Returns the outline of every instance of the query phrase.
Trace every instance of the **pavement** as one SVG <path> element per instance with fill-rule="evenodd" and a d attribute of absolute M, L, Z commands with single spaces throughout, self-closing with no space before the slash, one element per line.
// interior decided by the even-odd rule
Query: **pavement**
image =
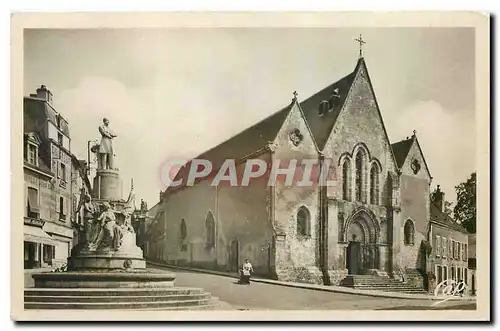
<path fill-rule="evenodd" d="M 283 282 L 259 278 L 252 279 L 251 285 L 239 285 L 235 274 L 209 271 L 199 269 L 177 268 L 155 263 L 148 263 L 148 268 L 172 271 L 177 275 L 174 285 L 182 287 L 196 287 L 203 288 L 219 299 L 223 304 L 221 309 L 236 310 L 366 310 L 438 310 L 442 309 L 465 310 L 476 309 L 476 303 L 468 299 L 459 301 L 451 300 L 436 304 L 436 298 L 431 296 L 419 297 L 415 295 L 409 297 L 377 296 L 370 292 L 380 292 L 376 291 L 356 290 L 351 289 L 341 288 L 342 292 L 338 291 L 337 287 L 318 285 Z M 388 295 L 399 295 L 400 293 L 389 293 Z"/>
<path fill-rule="evenodd" d="M 252 282 L 263 283 L 283 286 L 320 291 L 358 295 L 375 297 L 397 299 L 434 300 L 439 301 L 445 299 L 449 301 L 474 301 L 477 299 L 472 296 L 467 296 L 461 297 L 457 296 L 452 298 L 448 297 L 436 296 L 429 294 L 416 294 L 380 291 L 361 289 L 356 289 L 340 286 L 331 286 L 315 284 L 302 283 L 281 281 L 256 277 L 252 277 Z M 225 272 L 203 269 L 191 268 L 169 265 L 161 263 L 148 261 L 148 265 L 152 267 L 166 267 L 171 269 L 172 271 L 177 270 L 192 271 L 190 272 L 212 274 L 237 279 L 237 274 Z"/>

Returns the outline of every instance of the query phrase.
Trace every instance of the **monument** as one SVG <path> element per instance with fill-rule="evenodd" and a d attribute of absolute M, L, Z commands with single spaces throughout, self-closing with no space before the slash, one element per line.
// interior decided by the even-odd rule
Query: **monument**
<path fill-rule="evenodd" d="M 204 309 L 216 307 L 219 302 L 202 289 L 186 289 L 174 287 L 175 273 L 147 269 L 142 250 L 136 244 L 136 235 L 131 222 L 131 217 L 135 209 L 135 197 L 132 186 L 127 201 L 121 198 L 119 170 L 114 165 L 113 140 L 116 136 L 109 127 L 109 120 L 103 118 L 103 124 L 98 128 L 102 137 L 100 145 L 92 147 L 92 151 L 98 155 L 98 165 L 93 183 L 92 195 L 84 195 L 83 202 L 79 205 L 84 212 L 84 225 L 80 243 L 74 247 L 68 260 L 66 271 L 48 272 L 34 274 L 35 288 L 25 289 L 25 309 Z M 147 208 L 145 202 L 141 202 L 141 209 Z"/>

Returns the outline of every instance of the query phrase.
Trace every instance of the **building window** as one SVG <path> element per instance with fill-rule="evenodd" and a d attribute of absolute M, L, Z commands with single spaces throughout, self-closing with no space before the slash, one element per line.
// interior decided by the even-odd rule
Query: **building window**
<path fill-rule="evenodd" d="M 456 280 L 455 268 L 453 265 L 451 268 L 451 278 L 452 280 Z"/>
<path fill-rule="evenodd" d="M 342 181 L 343 196 L 343 200 L 348 201 L 352 200 L 351 199 L 350 187 L 351 175 L 351 171 L 350 160 L 346 159 L 343 164 L 342 173 L 342 177 L 343 183 Z"/>
<path fill-rule="evenodd" d="M 404 244 L 407 245 L 414 245 L 414 241 L 415 233 L 414 225 L 412 221 L 408 219 L 405 223 L 404 228 Z"/>
<path fill-rule="evenodd" d="M 58 142 L 62 147 L 63 143 L 63 136 L 59 131 L 58 136 Z"/>
<path fill-rule="evenodd" d="M 64 220 L 66 219 L 65 204 L 64 197 L 60 197 L 59 200 L 59 216 L 60 220 Z"/>
<path fill-rule="evenodd" d="M 215 246 L 215 222 L 213 214 L 209 211 L 207 215 L 205 223 L 206 233 L 206 245 L 209 249 L 210 248 Z"/>
<path fill-rule="evenodd" d="M 468 244 L 464 244 L 464 257 L 463 261 L 468 261 Z"/>
<path fill-rule="evenodd" d="M 447 280 L 448 278 L 448 268 L 447 266 L 443 266 L 442 269 L 443 276 L 443 280 Z"/>
<path fill-rule="evenodd" d="M 28 149 L 27 162 L 33 165 L 38 166 L 38 147 L 32 144 L 28 144 L 27 149 Z"/>
<path fill-rule="evenodd" d="M 443 281 L 442 266 L 438 265 L 436 267 L 437 270 L 436 271 L 437 282 L 438 284 Z"/>
<path fill-rule="evenodd" d="M 43 245 L 43 262 L 51 266 L 52 266 L 53 261 L 55 254 L 55 247 L 50 245 Z"/>
<path fill-rule="evenodd" d="M 329 106 L 328 101 L 322 101 L 319 106 L 319 116 L 321 116 L 325 115 L 326 112 L 327 114 L 328 108 Z"/>
<path fill-rule="evenodd" d="M 462 252 L 461 247 L 462 249 L 462 244 L 459 242 L 457 242 L 457 255 L 456 259 L 459 260 L 463 259 L 462 258 Z"/>
<path fill-rule="evenodd" d="M 306 237 L 310 236 L 310 215 L 309 211 L 306 207 L 302 206 L 303 207 L 300 207 L 297 213 L 297 236 L 300 237 Z"/>
<path fill-rule="evenodd" d="M 370 203 L 376 205 L 379 203 L 379 172 L 380 174 L 379 168 L 377 164 L 373 164 L 371 168 L 370 175 Z"/>
<path fill-rule="evenodd" d="M 453 239 L 452 241 L 452 253 L 450 257 L 451 259 L 455 259 L 456 257 L 456 243 Z"/>
<path fill-rule="evenodd" d="M 463 279 L 466 285 L 468 285 L 468 270 L 466 267 L 464 270 L 464 279 Z"/>
<path fill-rule="evenodd" d="M 187 249 L 187 245 L 183 243 L 187 237 L 187 230 L 186 223 L 184 219 L 181 220 L 180 229 L 180 237 L 181 247 L 181 251 L 186 251 Z"/>
<path fill-rule="evenodd" d="M 441 238 L 440 236 L 436 236 L 436 256 L 441 256 Z"/>
<path fill-rule="evenodd" d="M 443 249 L 442 248 L 443 253 L 442 254 L 443 258 L 446 258 L 447 254 L 447 238 L 443 237 L 442 239 L 442 243 Z"/>
<path fill-rule="evenodd" d="M 67 179 L 66 165 L 65 164 L 61 162 L 60 165 L 60 169 L 59 178 L 64 181 L 68 180 Z"/>
<path fill-rule="evenodd" d="M 355 161 L 356 173 L 356 200 L 361 202 L 363 199 L 363 192 L 364 180 L 363 182 L 364 173 L 363 169 L 364 165 L 364 153 L 360 149 L 356 155 Z"/>
<path fill-rule="evenodd" d="M 38 219 L 39 217 L 40 210 L 39 209 L 39 199 L 38 190 L 34 188 L 29 187 L 28 190 L 27 212 L 27 217 Z"/>

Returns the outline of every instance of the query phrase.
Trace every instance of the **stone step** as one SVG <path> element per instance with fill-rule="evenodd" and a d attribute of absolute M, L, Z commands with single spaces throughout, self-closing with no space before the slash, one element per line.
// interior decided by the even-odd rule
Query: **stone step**
<path fill-rule="evenodd" d="M 360 289 L 379 290 L 410 290 L 419 291 L 423 291 L 425 290 L 415 287 L 382 287 L 364 286 L 356 286 L 350 288 Z"/>
<path fill-rule="evenodd" d="M 383 276 L 371 275 L 349 275 L 341 281 L 339 285 L 347 287 L 364 290 L 375 290 L 387 292 L 414 293 L 427 293 L 424 289 L 408 283 L 404 282 L 391 278 Z"/>
<path fill-rule="evenodd" d="M 399 287 L 414 286 L 413 284 L 407 283 L 397 283 L 393 284 L 387 283 L 357 283 L 350 285 L 357 286 L 382 286 Z"/>
<path fill-rule="evenodd" d="M 195 310 L 193 311 L 200 310 L 214 310 L 221 309 L 221 303 L 216 300 L 214 301 L 209 303 L 205 305 L 197 306 L 190 306 L 184 307 L 180 306 L 176 307 L 162 307 L 140 308 L 126 309 L 129 310 L 152 311 L 176 310 L 186 310 L 190 311 Z"/>
<path fill-rule="evenodd" d="M 98 303 L 121 302 L 149 302 L 172 301 L 183 301 L 208 299 L 212 296 L 208 293 L 202 293 L 204 294 L 182 295 L 159 295 L 155 296 L 151 295 L 143 296 L 71 296 L 43 296 L 37 295 L 33 296 L 27 295 L 24 296 L 24 302 L 39 302 L 68 303 L 74 302 L 85 303 Z"/>
<path fill-rule="evenodd" d="M 410 284 L 400 284 L 396 285 L 390 284 L 353 284 L 355 285 L 350 285 L 350 287 L 369 287 L 374 288 L 372 287 L 395 288 L 420 288 Z"/>
<path fill-rule="evenodd" d="M 59 302 L 26 302 L 24 305 L 25 309 L 69 309 L 76 310 L 83 309 L 87 310 L 94 309 L 150 309 L 156 308 L 161 309 L 169 308 L 174 309 L 184 309 L 199 306 L 208 306 L 213 305 L 213 299 L 207 299 L 184 300 L 166 301 L 144 302 L 67 302 L 63 303 Z"/>
<path fill-rule="evenodd" d="M 363 286 L 357 286 L 352 288 L 359 289 L 378 290 L 383 290 L 406 291 L 413 291 L 424 292 L 424 290 L 419 288 L 413 287 L 397 287 L 399 288 L 393 287 L 381 287 Z"/>
<path fill-rule="evenodd" d="M 402 291 L 409 292 L 416 292 L 423 293 L 427 292 L 423 289 L 415 287 L 384 287 L 364 286 L 355 286 L 350 288 L 372 290 L 389 291 L 398 292 Z"/>
<path fill-rule="evenodd" d="M 28 288 L 24 290 L 24 295 L 33 296 L 86 296 L 84 297 L 93 296 L 145 296 L 152 295 L 150 296 L 167 295 L 197 295 L 205 293 L 204 289 L 196 288 L 174 288 L 136 288 L 138 289 L 125 288 L 121 289 L 117 288 L 111 288 L 107 289 L 99 288 L 95 289 L 87 288 L 81 289 L 67 288 L 69 289 L 61 288 Z"/>

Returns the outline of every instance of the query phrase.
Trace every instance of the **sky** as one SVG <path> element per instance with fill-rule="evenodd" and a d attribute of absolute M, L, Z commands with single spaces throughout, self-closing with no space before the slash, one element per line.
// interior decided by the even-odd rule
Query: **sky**
<path fill-rule="evenodd" d="M 24 96 L 34 92 L 42 84 L 52 91 L 54 107 L 70 122 L 71 150 L 78 158 L 87 159 L 87 141 L 99 139 L 98 127 L 106 116 L 118 137 L 114 140 L 115 164 L 120 170 L 124 199 L 128 194 L 132 177 L 137 199 L 143 198 L 150 208 L 158 202 L 159 192 L 165 188 L 161 178 L 162 165 L 174 158 L 192 158 L 288 105 L 296 90 L 301 101 L 353 71 L 358 58 L 359 46 L 354 39 L 362 32 L 365 42 L 363 53 L 391 144 L 405 138 L 415 130 L 433 179 L 431 189 L 439 184 L 449 200 L 456 201 L 455 186 L 467 179 L 476 168 L 475 79 L 474 30 L 469 28 L 152 28 L 151 29 L 25 30 L 24 49 Z"/>

